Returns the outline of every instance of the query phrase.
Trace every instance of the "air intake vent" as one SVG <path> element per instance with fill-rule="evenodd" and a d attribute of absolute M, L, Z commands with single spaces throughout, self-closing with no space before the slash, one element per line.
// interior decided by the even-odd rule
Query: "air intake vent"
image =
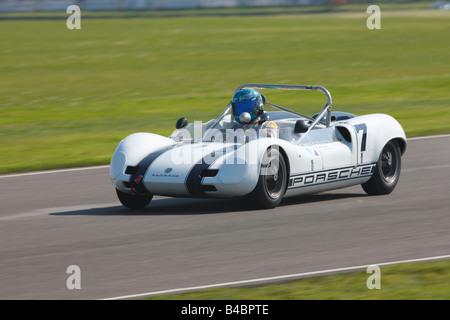
<path fill-rule="evenodd" d="M 216 187 L 212 185 L 201 185 L 200 187 L 202 191 L 217 191 Z"/>
<path fill-rule="evenodd" d="M 349 132 L 347 128 L 338 126 L 336 127 L 339 132 L 340 132 L 343 137 L 347 142 L 351 142 L 352 141 L 350 132 Z"/>
<path fill-rule="evenodd" d="M 200 175 L 202 177 L 215 177 L 217 174 L 219 170 L 215 169 L 206 169 L 202 171 Z"/>
<path fill-rule="evenodd" d="M 139 167 L 137 166 L 128 166 L 125 171 L 125 174 L 129 174 L 133 175 L 133 174 L 137 173 Z"/>

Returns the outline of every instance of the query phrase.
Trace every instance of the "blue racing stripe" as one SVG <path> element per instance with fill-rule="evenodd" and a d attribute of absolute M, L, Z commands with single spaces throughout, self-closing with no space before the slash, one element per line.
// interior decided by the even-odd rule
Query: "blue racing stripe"
<path fill-rule="evenodd" d="M 137 172 L 131 175 L 130 184 L 130 188 L 132 188 L 135 192 L 143 194 L 151 194 L 146 188 L 143 182 L 143 177 L 144 179 L 145 174 L 150 166 L 159 156 L 175 147 L 176 146 L 170 146 L 152 153 L 148 155 L 143 159 L 139 163 Z"/>
<path fill-rule="evenodd" d="M 193 166 L 186 179 L 185 184 L 187 189 L 190 194 L 197 196 L 205 196 L 206 194 L 202 188 L 202 184 L 203 177 L 201 177 L 201 173 L 205 170 L 209 168 L 218 158 L 214 155 L 219 152 L 219 155 L 224 155 L 231 150 L 233 150 L 237 147 L 235 146 L 231 147 L 224 147 L 223 149 L 214 151 L 208 155 L 204 157 L 197 163 Z M 215 159 L 208 164 L 205 160 L 206 158 L 211 159 Z"/>

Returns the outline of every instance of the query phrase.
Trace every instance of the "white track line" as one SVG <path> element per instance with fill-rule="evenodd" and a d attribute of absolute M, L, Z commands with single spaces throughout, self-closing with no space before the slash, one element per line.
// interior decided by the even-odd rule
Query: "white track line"
<path fill-rule="evenodd" d="M 12 178 L 28 176 L 47 174 L 51 174 L 69 172 L 81 171 L 99 169 L 104 169 L 109 168 L 109 165 L 98 165 L 100 166 L 95 166 L 83 167 L 63 169 L 51 170 L 40 171 L 21 173 L 0 175 L 0 179 L 5 178 Z M 427 136 L 419 137 L 407 138 L 408 141 L 413 140 L 431 139 L 436 138 L 441 138 L 450 137 L 450 134 L 442 134 L 444 135 L 439 135 Z"/>
<path fill-rule="evenodd" d="M 157 291 L 137 294 L 116 297 L 104 299 L 101 300 L 114 300 L 127 299 L 140 298 L 148 296 L 157 295 L 178 293 L 190 291 L 215 288 L 220 287 L 236 286 L 241 285 L 254 284 L 274 281 L 291 279 L 291 280 L 314 276 L 326 275 L 367 269 L 370 266 L 385 266 L 404 263 L 409 263 L 429 261 L 438 260 L 449 259 L 450 255 L 445 255 L 441 256 L 437 256 L 424 258 L 397 261 L 380 263 L 358 266 L 340 268 L 325 270 L 302 273 L 269 277 L 265 278 L 254 279 L 230 282 L 215 284 L 190 287 Z"/>
<path fill-rule="evenodd" d="M 115 203 L 103 203 L 105 204 L 84 205 L 80 205 L 61 207 L 57 207 L 47 208 L 32 210 L 26 212 L 13 214 L 12 215 L 0 216 L 0 221 L 8 221 L 27 218 L 32 218 L 42 216 L 48 216 L 52 214 L 61 214 L 69 212 L 82 211 L 110 207 L 118 205 Z"/>
<path fill-rule="evenodd" d="M 413 140 L 421 140 L 425 139 L 440 138 L 450 137 L 450 134 L 444 134 L 442 135 L 425 136 L 417 137 L 407 138 L 408 141 Z"/>
<path fill-rule="evenodd" d="M 0 175 L 0 179 L 3 178 L 9 178 L 20 177 L 37 175 L 50 174 L 59 173 L 70 172 L 81 171 L 99 169 L 104 169 L 109 168 L 109 165 L 101 165 L 97 166 L 82 167 L 74 168 L 62 169 L 41 171 L 29 172 L 24 173 L 12 174 Z"/>

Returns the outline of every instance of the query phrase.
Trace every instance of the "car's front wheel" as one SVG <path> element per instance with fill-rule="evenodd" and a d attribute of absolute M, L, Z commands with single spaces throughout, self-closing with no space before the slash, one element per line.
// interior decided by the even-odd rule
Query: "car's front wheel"
<path fill-rule="evenodd" d="M 396 141 L 391 140 L 384 146 L 380 155 L 372 176 L 368 182 L 361 185 L 367 194 L 374 195 L 390 194 L 394 189 L 400 177 L 401 165 L 401 151 Z"/>
<path fill-rule="evenodd" d="M 119 200 L 122 204 L 124 206 L 130 209 L 141 209 L 145 207 L 149 204 L 153 197 L 153 195 L 148 195 L 132 194 L 126 193 L 117 189 L 116 188 L 116 192 Z"/>
<path fill-rule="evenodd" d="M 287 167 L 283 156 L 276 148 L 269 148 L 264 155 L 261 166 L 259 179 L 256 187 L 252 193 L 252 197 L 258 207 L 263 208 L 273 208 L 279 205 L 286 191 L 287 185 Z"/>

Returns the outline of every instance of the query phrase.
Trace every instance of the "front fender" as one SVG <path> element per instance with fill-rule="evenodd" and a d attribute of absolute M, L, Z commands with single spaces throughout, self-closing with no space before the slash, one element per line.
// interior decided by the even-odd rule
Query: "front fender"
<path fill-rule="evenodd" d="M 220 184 L 221 192 L 231 195 L 243 195 L 252 192 L 256 186 L 259 179 L 261 164 L 265 153 L 268 148 L 283 148 L 285 142 L 281 140 L 273 138 L 263 138 L 254 140 L 239 146 L 234 150 L 229 152 L 213 164 L 210 168 L 218 170 L 217 176 L 213 178 L 205 178 L 205 184 Z M 289 159 L 285 160 L 289 163 Z M 285 153 L 283 150 L 281 153 Z"/>
<path fill-rule="evenodd" d="M 160 135 L 149 133 L 136 133 L 128 136 L 119 143 L 114 153 L 110 163 L 110 176 L 113 181 L 125 172 L 127 166 L 135 166 L 145 157 L 150 154 L 168 146 L 175 144 L 175 142 L 171 139 Z"/>

